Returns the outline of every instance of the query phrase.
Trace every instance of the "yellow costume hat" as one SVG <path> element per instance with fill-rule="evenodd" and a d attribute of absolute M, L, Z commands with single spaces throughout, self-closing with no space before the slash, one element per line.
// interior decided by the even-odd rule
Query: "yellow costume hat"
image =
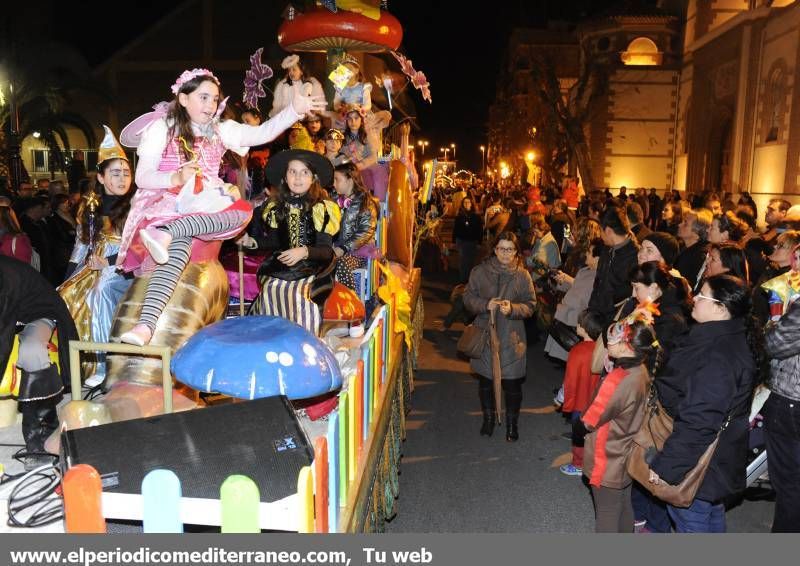
<path fill-rule="evenodd" d="M 103 126 L 105 133 L 104 137 L 98 149 L 98 164 L 110 159 L 121 159 L 129 161 L 127 156 L 111 130 L 108 126 L 104 125 Z"/>

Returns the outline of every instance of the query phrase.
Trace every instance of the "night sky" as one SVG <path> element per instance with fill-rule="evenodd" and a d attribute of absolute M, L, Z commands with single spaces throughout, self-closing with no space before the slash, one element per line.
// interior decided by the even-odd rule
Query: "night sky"
<path fill-rule="evenodd" d="M 516 27 L 546 27 L 549 20 L 577 21 L 619 3 L 606 0 L 502 0 L 477 4 L 465 1 L 405 0 L 390 0 L 389 9 L 404 25 L 404 39 L 400 51 L 413 60 L 416 68 L 425 72 L 431 84 L 433 104 L 429 105 L 416 94 L 418 122 L 423 130 L 416 135 L 431 141 L 428 153 L 433 149 L 438 155 L 440 146 L 456 143 L 459 165 L 478 170 L 480 166 L 480 145 L 486 143 L 485 137 L 488 108 L 494 97 L 497 75 L 511 30 Z M 113 33 L 100 36 L 96 33 L 76 33 L 76 29 L 86 29 L 87 22 L 96 22 L 95 16 L 108 9 L 109 3 L 93 1 L 81 2 L 78 11 L 75 3 L 53 2 L 54 39 L 75 46 L 94 66 L 132 40 L 181 2 L 138 0 L 128 5 L 117 5 L 126 11 L 112 25 Z M 269 39 L 265 38 L 253 42 L 263 44 Z"/>

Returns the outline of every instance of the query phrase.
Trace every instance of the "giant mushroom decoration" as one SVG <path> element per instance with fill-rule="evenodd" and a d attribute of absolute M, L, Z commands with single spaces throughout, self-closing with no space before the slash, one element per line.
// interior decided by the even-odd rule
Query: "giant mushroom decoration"
<path fill-rule="evenodd" d="M 305 12 L 296 12 L 283 22 L 278 32 L 278 42 L 286 51 L 315 52 L 330 52 L 330 50 L 341 50 L 351 52 L 367 52 L 372 53 L 397 50 L 402 40 L 403 32 L 400 22 L 392 15 L 381 9 L 379 19 L 374 20 L 361 14 L 342 10 L 335 12 L 323 9 L 313 9 Z"/>
<path fill-rule="evenodd" d="M 402 26 L 397 18 L 384 10 L 380 10 L 378 19 L 373 19 L 361 14 L 341 9 L 335 12 L 322 8 L 314 8 L 303 12 L 291 10 L 278 30 L 278 44 L 284 49 L 291 52 L 325 52 L 327 56 L 327 72 L 332 71 L 341 61 L 346 52 L 377 53 L 397 50 L 403 38 Z"/>

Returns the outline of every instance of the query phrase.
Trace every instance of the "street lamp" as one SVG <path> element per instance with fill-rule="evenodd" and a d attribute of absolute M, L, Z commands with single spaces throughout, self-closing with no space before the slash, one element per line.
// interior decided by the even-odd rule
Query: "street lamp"
<path fill-rule="evenodd" d="M 448 153 L 449 150 L 450 152 L 450 148 L 447 148 L 443 147 L 439 149 L 441 150 L 439 151 L 444 152 L 444 161 L 447 161 Z"/>
<path fill-rule="evenodd" d="M 422 148 L 421 149 L 422 156 L 424 156 L 425 152 L 425 148 L 429 145 L 429 142 L 424 140 L 418 140 L 417 145 Z"/>
<path fill-rule="evenodd" d="M 482 153 L 482 161 L 481 174 L 485 179 L 485 146 L 481 145 L 479 149 Z"/>
<path fill-rule="evenodd" d="M 451 143 L 450 146 L 452 148 L 453 152 L 453 158 L 455 161 L 456 157 L 456 145 L 455 143 Z"/>

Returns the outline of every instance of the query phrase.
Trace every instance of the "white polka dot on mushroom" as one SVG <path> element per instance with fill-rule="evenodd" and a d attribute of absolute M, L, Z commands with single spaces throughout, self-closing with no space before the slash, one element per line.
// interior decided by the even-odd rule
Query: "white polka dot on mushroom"
<path fill-rule="evenodd" d="M 287 352 L 283 352 L 278 355 L 278 360 L 280 364 L 286 367 L 293 365 L 293 357 Z"/>
<path fill-rule="evenodd" d="M 309 363 L 314 364 L 316 363 L 316 359 L 318 355 L 317 350 L 310 344 L 304 343 L 302 347 L 303 352 L 306 356 Z"/>

